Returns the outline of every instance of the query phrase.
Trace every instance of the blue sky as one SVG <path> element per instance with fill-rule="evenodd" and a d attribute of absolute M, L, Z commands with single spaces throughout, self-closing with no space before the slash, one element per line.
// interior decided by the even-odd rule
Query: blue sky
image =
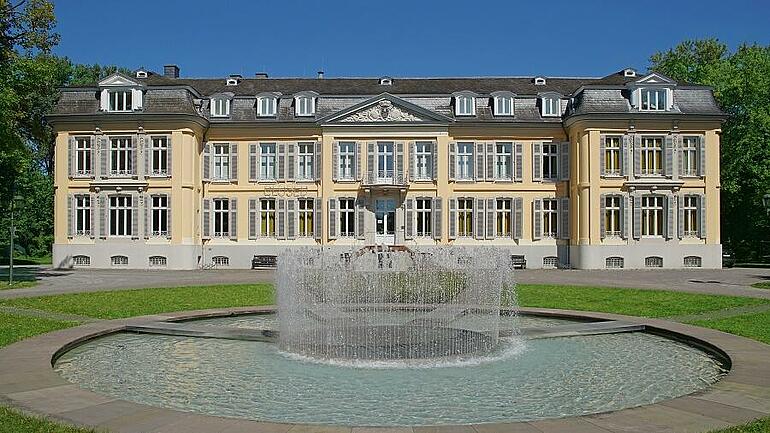
<path fill-rule="evenodd" d="M 554 0 L 528 2 L 383 0 L 379 1 L 288 0 L 276 1 L 122 0 L 55 0 L 61 42 L 55 52 L 82 63 L 118 64 L 132 69 L 141 66 L 160 72 L 164 64 L 177 63 L 185 77 L 215 77 L 238 73 L 248 76 L 263 70 L 274 76 L 313 76 L 321 68 L 330 76 L 504 76 L 508 75 L 603 76 L 629 65 L 645 71 L 650 54 L 689 38 L 717 37 L 733 48 L 742 42 L 770 43 L 770 0 L 633 1 L 627 0 L 602 1 Z"/>

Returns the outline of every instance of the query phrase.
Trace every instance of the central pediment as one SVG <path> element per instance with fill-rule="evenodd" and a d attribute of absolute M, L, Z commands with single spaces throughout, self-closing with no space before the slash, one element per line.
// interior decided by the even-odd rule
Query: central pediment
<path fill-rule="evenodd" d="M 319 123 L 330 124 L 423 124 L 450 123 L 452 119 L 424 108 L 388 93 L 387 92 L 321 119 Z"/>

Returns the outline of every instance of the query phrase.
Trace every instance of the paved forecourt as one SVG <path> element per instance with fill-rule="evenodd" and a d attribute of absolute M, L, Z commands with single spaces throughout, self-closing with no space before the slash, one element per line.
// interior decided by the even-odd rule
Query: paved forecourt
<path fill-rule="evenodd" d="M 82 389 L 64 379 L 53 370 L 52 363 L 57 355 L 89 339 L 135 326 L 195 317 L 204 317 L 272 311 L 275 307 L 246 307 L 165 314 L 93 323 L 46 334 L 19 342 L 0 350 L 0 400 L 13 406 L 68 423 L 108 430 L 117 433 L 143 433 L 264 432 L 355 432 L 428 433 L 471 432 L 482 433 L 505 432 L 542 433 L 572 432 L 598 433 L 617 432 L 704 432 L 742 423 L 770 414 L 770 346 L 752 340 L 713 330 L 660 320 L 610 314 L 560 310 L 522 308 L 524 313 L 623 321 L 644 326 L 647 331 L 687 340 L 731 361 L 731 370 L 722 380 L 703 391 L 654 404 L 607 413 L 532 422 L 428 427 L 370 428 L 343 426 L 321 426 L 262 422 L 202 415 L 155 407 L 121 400 Z"/>

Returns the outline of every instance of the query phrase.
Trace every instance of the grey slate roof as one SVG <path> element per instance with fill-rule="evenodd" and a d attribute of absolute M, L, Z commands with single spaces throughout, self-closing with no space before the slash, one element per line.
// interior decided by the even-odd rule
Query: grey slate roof
<path fill-rule="evenodd" d="M 620 71 L 601 78 L 547 78 L 547 85 L 534 85 L 534 77 L 421 78 L 393 78 L 392 85 L 379 85 L 379 78 L 242 78 L 237 86 L 227 86 L 225 77 L 216 79 L 172 78 L 152 73 L 145 79 L 130 78 L 144 85 L 145 90 L 143 112 L 170 114 L 184 113 L 208 117 L 208 96 L 226 93 L 233 95 L 230 118 L 210 120 L 213 122 L 244 121 L 273 121 L 312 122 L 353 106 L 382 93 L 389 93 L 430 111 L 453 118 L 452 93 L 462 91 L 477 93 L 477 115 L 469 118 L 457 117 L 456 122 L 492 121 L 497 122 L 560 122 L 563 118 L 541 116 L 537 95 L 550 92 L 558 93 L 564 97 L 563 111 L 565 116 L 595 113 L 632 113 L 625 85 L 641 77 L 625 77 Z M 722 114 L 709 88 L 692 86 L 674 88 L 674 113 L 695 114 Z M 96 84 L 91 88 L 65 88 L 53 114 L 86 114 L 99 112 L 98 88 Z M 489 95 L 499 91 L 507 91 L 515 94 L 514 117 L 494 117 Z M 295 117 L 292 95 L 308 91 L 318 92 L 315 117 Z M 280 95 L 277 115 L 273 118 L 257 118 L 256 113 L 256 96 L 264 91 Z"/>

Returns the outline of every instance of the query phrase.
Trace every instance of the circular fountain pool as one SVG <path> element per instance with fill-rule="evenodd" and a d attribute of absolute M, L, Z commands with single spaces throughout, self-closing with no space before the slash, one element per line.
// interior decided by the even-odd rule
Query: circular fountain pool
<path fill-rule="evenodd" d="M 125 400 L 198 413 L 276 422 L 381 426 L 430 425 L 512 422 L 588 414 L 644 405 L 698 391 L 717 381 L 724 374 L 719 362 L 701 350 L 665 338 L 641 332 L 552 338 L 526 340 L 523 336 L 503 336 L 498 355 L 456 365 L 436 363 L 437 368 L 362 368 L 344 363 L 322 362 L 284 353 L 273 343 L 121 333 L 92 340 L 60 356 L 54 368 L 65 378 L 85 388 Z M 272 315 L 209 319 L 190 323 L 215 327 L 270 328 L 277 325 Z M 503 316 L 500 329 L 557 326 L 572 323 L 555 319 Z"/>

